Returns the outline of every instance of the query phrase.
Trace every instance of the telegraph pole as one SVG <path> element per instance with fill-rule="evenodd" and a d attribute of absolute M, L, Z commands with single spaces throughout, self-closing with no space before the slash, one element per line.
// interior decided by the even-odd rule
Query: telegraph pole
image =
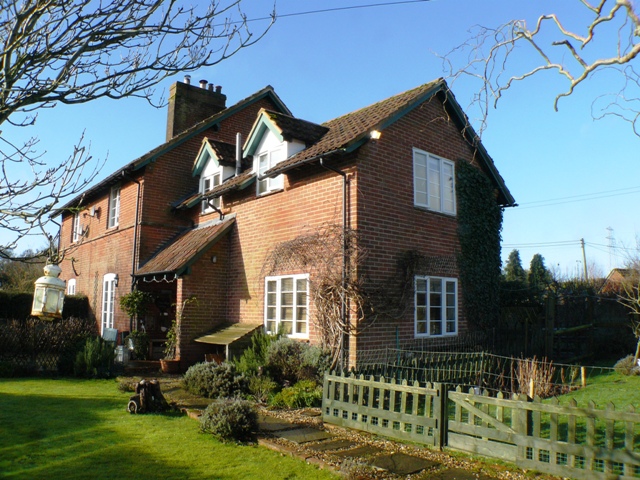
<path fill-rule="evenodd" d="M 581 238 L 581 245 L 583 258 L 584 274 L 585 281 L 588 281 L 588 273 L 586 257 L 585 248 L 585 242 L 583 238 Z"/>

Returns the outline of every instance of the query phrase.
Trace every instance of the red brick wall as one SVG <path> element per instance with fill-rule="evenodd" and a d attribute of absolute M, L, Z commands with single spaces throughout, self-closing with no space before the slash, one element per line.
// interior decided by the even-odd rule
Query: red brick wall
<path fill-rule="evenodd" d="M 414 206 L 413 191 L 413 147 L 418 148 L 455 162 L 459 159 L 473 160 L 474 151 L 462 137 L 458 129 L 443 111 L 442 103 L 434 97 L 384 130 L 379 141 L 366 144 L 361 150 L 358 165 L 358 215 L 356 221 L 359 237 L 367 253 L 367 262 L 362 271 L 372 282 L 396 288 L 399 280 L 395 274 L 397 261 L 406 251 L 415 251 L 424 256 L 454 259 L 459 252 L 456 217 L 438 213 Z M 355 341 L 359 350 L 364 351 L 395 345 L 396 338 L 403 342 L 414 338 L 414 319 L 413 302 L 410 297 L 405 314 L 401 318 L 378 321 L 362 332 Z M 465 330 L 466 326 L 462 304 L 463 293 L 458 282 L 458 332 Z M 459 277 L 449 266 L 438 271 L 422 272 L 430 275 Z"/>

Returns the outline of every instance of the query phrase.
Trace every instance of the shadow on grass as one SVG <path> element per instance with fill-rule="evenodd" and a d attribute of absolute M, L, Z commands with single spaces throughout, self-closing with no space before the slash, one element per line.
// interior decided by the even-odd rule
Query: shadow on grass
<path fill-rule="evenodd" d="M 125 410 L 127 397 L 123 395 L 104 398 L 89 397 L 81 398 L 59 395 L 0 393 L 0 477 L 6 475 L 12 478 L 66 478 L 185 478 L 190 476 L 189 465 L 172 455 L 171 446 L 161 445 L 154 449 L 154 441 L 160 442 L 164 436 L 171 443 L 171 424 L 183 416 L 176 412 L 163 415 L 136 416 L 127 414 Z M 145 437 L 145 430 L 153 431 L 153 441 Z"/>

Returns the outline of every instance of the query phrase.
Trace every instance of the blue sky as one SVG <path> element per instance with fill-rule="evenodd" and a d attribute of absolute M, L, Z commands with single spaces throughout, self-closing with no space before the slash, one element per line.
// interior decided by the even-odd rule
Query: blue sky
<path fill-rule="evenodd" d="M 618 246 L 635 247 L 635 238 L 640 229 L 634 206 L 640 199 L 640 141 L 625 122 L 612 118 L 596 121 L 591 118 L 591 101 L 618 80 L 605 74 L 580 87 L 571 97 L 561 100 L 559 113 L 553 110 L 553 97 L 567 87 L 556 75 L 544 75 L 519 84 L 500 101 L 498 108 L 490 113 L 483 142 L 520 206 L 505 211 L 503 234 L 503 260 L 513 248 L 518 248 L 525 268 L 534 254 L 540 252 L 548 265 L 563 275 L 573 275 L 582 270 L 581 238 L 585 239 L 587 263 L 595 263 L 600 273 L 624 264 L 623 249 L 609 250 L 610 235 Z M 533 23 L 540 13 L 556 12 L 578 25 L 582 8 L 578 0 L 522 2 L 506 0 L 436 0 L 428 2 L 392 5 L 280 18 L 261 42 L 217 66 L 192 73 L 193 84 L 202 78 L 222 87 L 229 105 L 270 84 L 296 116 L 320 123 L 430 81 L 445 74 L 438 54 L 444 54 L 467 39 L 474 24 L 493 27 L 519 17 Z M 11 137 L 38 136 L 51 164 L 67 157 L 83 132 L 94 157 L 107 160 L 100 179 L 164 141 L 166 109 L 155 109 L 141 98 L 116 101 L 103 100 L 80 106 L 61 106 L 40 112 L 35 128 L 18 130 L 6 128 L 3 134 Z M 276 12 L 286 14 L 346 6 L 382 3 L 376 0 L 279 0 Z M 460 81 L 451 86 L 456 97 L 465 110 L 474 93 L 469 81 Z M 268 2 L 248 2 L 248 18 L 263 17 L 269 13 Z M 158 87 L 157 94 L 167 95 L 170 84 L 183 78 L 181 74 Z M 32 241 L 22 247 L 38 247 L 38 242 Z M 473 119 L 477 113 L 469 109 L 468 114 Z M 540 207 L 541 200 L 551 205 Z"/>

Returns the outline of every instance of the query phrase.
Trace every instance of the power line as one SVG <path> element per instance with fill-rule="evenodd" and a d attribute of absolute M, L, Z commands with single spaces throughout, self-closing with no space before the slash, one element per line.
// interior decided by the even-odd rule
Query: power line
<path fill-rule="evenodd" d="M 582 194 L 571 196 L 563 197 L 520 203 L 517 210 L 523 209 L 544 207 L 562 204 L 579 202 L 611 197 L 640 193 L 640 186 L 619 189 L 590 193 Z"/>
<path fill-rule="evenodd" d="M 359 9 L 365 9 L 378 7 L 393 6 L 407 4 L 426 3 L 434 0 L 400 0 L 396 1 L 379 3 L 371 3 L 360 5 L 354 5 L 314 10 L 279 14 L 275 14 L 275 19 L 286 18 L 301 16 L 335 12 Z M 229 22 L 226 24 L 239 24 L 252 22 L 269 20 L 270 21 L 274 19 L 273 17 L 269 16 L 265 17 L 261 17 Z M 223 26 L 221 24 L 216 26 Z"/>

